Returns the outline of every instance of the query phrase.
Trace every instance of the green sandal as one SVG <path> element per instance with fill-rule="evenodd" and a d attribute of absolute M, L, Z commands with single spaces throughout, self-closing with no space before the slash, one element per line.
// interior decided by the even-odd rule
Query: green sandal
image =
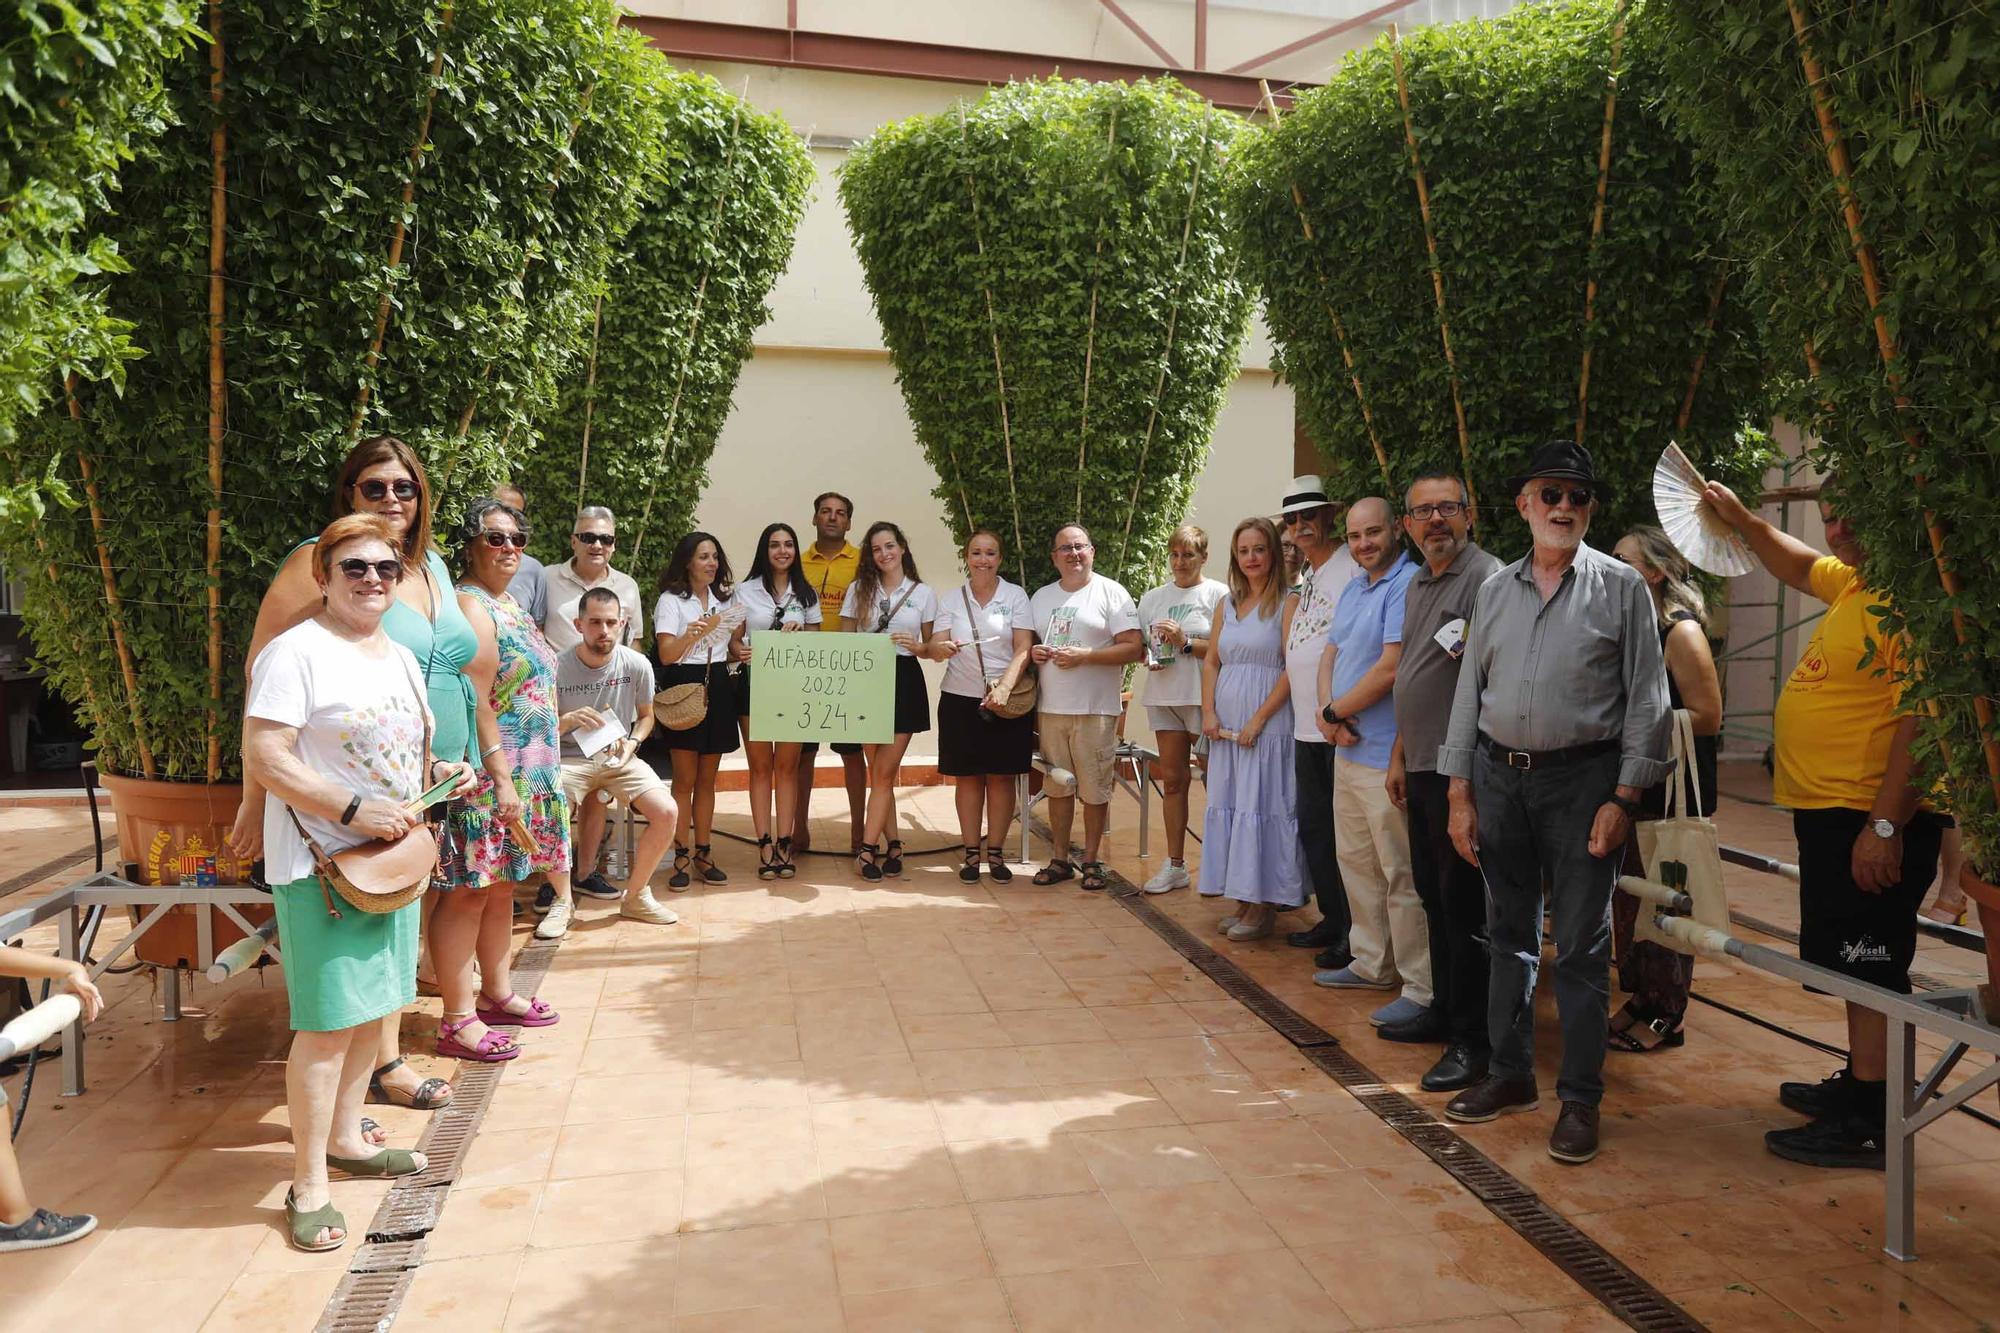
<path fill-rule="evenodd" d="M 346 1241 L 347 1227 L 344 1216 L 330 1202 L 308 1212 L 302 1212 L 297 1207 L 293 1193 L 289 1189 L 284 1202 L 290 1243 L 294 1249 L 310 1253 L 325 1252 L 340 1248 Z M 324 1229 L 341 1232 L 338 1239 L 320 1241 L 314 1240 Z"/>
<path fill-rule="evenodd" d="M 415 1174 L 427 1168 L 428 1162 L 418 1162 L 419 1155 L 412 1150 L 400 1148 L 385 1148 L 368 1158 L 344 1158 L 329 1154 L 326 1159 L 329 1168 L 340 1171 L 353 1178 L 392 1178 Z"/>

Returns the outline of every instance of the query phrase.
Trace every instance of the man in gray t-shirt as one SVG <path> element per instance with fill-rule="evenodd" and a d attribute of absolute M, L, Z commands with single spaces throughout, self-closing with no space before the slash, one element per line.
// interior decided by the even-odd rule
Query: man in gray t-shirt
<path fill-rule="evenodd" d="M 546 617 L 546 572 L 543 563 L 525 551 L 520 554 L 518 567 L 507 591 L 539 626 Z M 494 487 L 493 496 L 525 514 L 525 497 L 520 488 L 509 483 Z"/>

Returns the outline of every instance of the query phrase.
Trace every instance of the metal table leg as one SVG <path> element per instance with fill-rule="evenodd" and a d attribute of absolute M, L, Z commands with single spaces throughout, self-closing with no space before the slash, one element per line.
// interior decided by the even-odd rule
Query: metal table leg
<path fill-rule="evenodd" d="M 67 1097 L 81 1096 L 85 1091 L 84 1074 L 83 1025 L 80 1019 L 64 1028 L 62 1037 L 63 1095 Z M 58 914 L 59 952 L 63 958 L 73 961 L 80 960 L 80 911 L 72 905 Z"/>
<path fill-rule="evenodd" d="M 1911 1075 L 1915 1052 L 1915 1029 L 1902 1016 L 1887 1014 L 1886 1124 L 1885 1159 L 1886 1252 L 1896 1260 L 1914 1261 L 1915 1128 L 1908 1123 L 1918 1109 L 1911 1095 Z"/>

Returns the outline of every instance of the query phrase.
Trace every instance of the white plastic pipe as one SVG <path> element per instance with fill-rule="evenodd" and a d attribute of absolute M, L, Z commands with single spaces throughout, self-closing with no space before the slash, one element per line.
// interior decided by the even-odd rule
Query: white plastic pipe
<path fill-rule="evenodd" d="M 1690 913 L 1694 910 L 1692 898 L 1685 893 L 1655 882 L 1632 876 L 1622 876 L 1617 883 L 1618 888 L 1634 896 L 1675 912 Z"/>
<path fill-rule="evenodd" d="M 1674 917 L 1662 913 L 1655 916 L 1655 924 L 1662 933 L 1681 940 L 1700 952 L 1720 957 L 1741 956 L 1742 944 L 1726 933 L 1686 917 Z"/>
<path fill-rule="evenodd" d="M 211 983 L 221 983 L 254 965 L 264 952 L 266 945 L 275 937 L 277 921 L 273 919 L 259 927 L 256 932 L 234 943 L 217 955 L 205 974 Z"/>
<path fill-rule="evenodd" d="M 0 1029 L 0 1060 L 8 1059 L 21 1051 L 36 1048 L 81 1016 L 81 1002 L 74 994 L 62 993 L 54 995 L 23 1013 Z"/>

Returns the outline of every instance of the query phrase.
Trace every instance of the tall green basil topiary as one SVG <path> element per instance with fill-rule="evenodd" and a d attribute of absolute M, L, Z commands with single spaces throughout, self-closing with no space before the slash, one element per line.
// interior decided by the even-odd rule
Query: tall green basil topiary
<path fill-rule="evenodd" d="M 1004 536 L 1010 569 L 1030 588 L 1051 578 L 1049 539 L 1060 524 L 1081 519 L 1094 534 L 1099 572 L 1141 588 L 1163 567 L 1167 537 L 1187 510 L 1227 386 L 1238 371 L 1249 309 L 1225 204 L 1223 169 L 1241 124 L 1169 79 L 1114 86 L 1050 80 L 1009 85 L 944 114 L 917 117 L 883 128 L 854 151 L 842 172 L 841 197 L 916 433 L 940 478 L 935 492 L 957 537 L 986 526 Z"/>
<path fill-rule="evenodd" d="M 1752 481 L 1768 455 L 1759 440 L 1739 430 L 1759 398 L 1761 352 L 1741 290 L 1728 284 L 1710 208 L 1713 190 L 1660 105 L 1664 57 L 1653 31 L 1630 24 L 1614 0 L 1524 6 L 1500 20 L 1434 27 L 1351 54 L 1325 87 L 1302 94 L 1294 110 L 1239 150 L 1232 184 L 1251 268 L 1266 291 L 1268 317 L 1309 433 L 1325 456 L 1332 486 L 1348 496 L 1399 490 L 1424 470 L 1468 470 L 1499 550 L 1525 538 L 1502 482 L 1541 441 L 1582 436 L 1614 493 L 1592 530 L 1607 546 L 1630 521 L 1653 521 L 1649 479 L 1658 454 L 1674 438 L 1710 474 Z M 1615 106 L 1607 113 L 1615 32 L 1620 30 Z M 1417 166 L 1428 194 L 1428 219 L 1418 193 Z M 1609 120 L 1609 170 L 1599 170 Z M 1589 350 L 1588 395 L 1579 394 Z"/>
<path fill-rule="evenodd" d="M 1882 6 L 1691 0 L 1650 9 L 1645 24 L 1669 55 L 1671 103 L 1715 176 L 1742 283 L 1753 292 L 1769 331 L 1779 409 L 1819 437 L 1814 461 L 1839 469 L 1839 510 L 1863 539 L 1868 583 L 1887 593 L 1922 662 L 1907 695 L 1937 710 L 1927 747 L 1983 880 L 2000 882 L 2000 738 L 1992 719 L 2000 687 L 2000 575 L 1992 559 L 2000 512 L 2000 157 L 2000 14 L 1939 0 Z"/>
<path fill-rule="evenodd" d="M 395 432 L 420 448 L 448 518 L 469 489 L 506 470 L 504 439 L 524 425 L 577 345 L 614 239 L 633 214 L 629 183 L 647 174 L 661 149 L 658 84 L 665 65 L 623 28 L 609 0 L 363 0 L 331 8 L 314 0 L 214 1 L 205 14 L 212 41 L 169 66 L 165 82 L 174 124 L 122 177 L 118 212 L 105 229 L 131 270 L 103 283 L 103 300 L 147 354 L 129 368 L 123 394 L 93 383 L 26 424 L 8 460 L 22 476 L 53 468 L 87 503 L 6 540 L 8 566 L 28 575 L 28 622 L 51 680 L 89 716 L 104 768 L 151 777 L 215 780 L 236 773 L 244 648 L 262 592 L 285 553 L 326 521 L 333 469 L 360 435 Z"/>
<path fill-rule="evenodd" d="M 540 441 L 516 476 L 537 518 L 535 546 L 547 561 L 569 558 L 567 519 L 580 503 L 608 505 L 617 513 L 622 559 L 649 568 L 664 562 L 678 537 L 689 528 L 742 365 L 750 354 L 754 332 L 770 315 L 764 299 L 787 263 L 814 176 L 811 154 L 780 116 L 758 112 L 707 75 L 676 72 L 665 87 L 664 168 L 635 190 L 640 212 L 612 261 L 584 354 L 571 362 L 558 399 L 540 420 Z"/>

